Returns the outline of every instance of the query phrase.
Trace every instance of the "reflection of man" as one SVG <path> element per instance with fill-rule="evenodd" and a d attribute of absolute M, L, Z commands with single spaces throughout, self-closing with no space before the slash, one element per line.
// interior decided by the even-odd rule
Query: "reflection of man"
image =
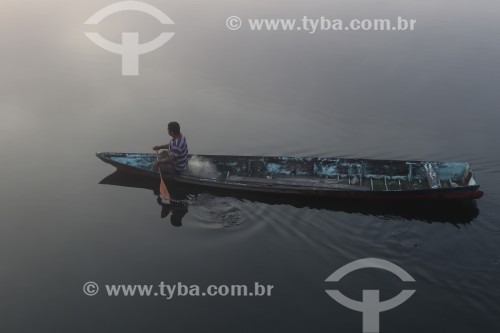
<path fill-rule="evenodd" d="M 164 204 L 161 199 L 161 197 L 158 197 L 157 200 L 158 204 L 162 206 L 161 217 L 162 218 L 166 218 L 171 211 L 171 215 L 170 219 L 172 226 L 178 227 L 182 226 L 182 218 L 186 215 L 188 211 L 187 206 L 182 204 L 178 206 L 170 204 Z"/>
<path fill-rule="evenodd" d="M 179 173 L 186 169 L 188 162 L 188 148 L 186 138 L 182 135 L 180 131 L 180 127 L 179 123 L 175 122 L 170 122 L 168 125 L 168 133 L 172 138 L 169 144 L 158 146 L 153 147 L 153 150 L 157 151 L 161 149 L 169 149 L 170 151 L 169 156 L 154 163 L 158 167 L 166 164 L 165 171 L 169 173 Z"/>
<path fill-rule="evenodd" d="M 182 218 L 187 214 L 188 210 L 186 207 L 179 207 L 181 208 L 176 208 L 172 210 L 170 221 L 171 221 L 172 226 L 178 227 L 182 226 Z"/>

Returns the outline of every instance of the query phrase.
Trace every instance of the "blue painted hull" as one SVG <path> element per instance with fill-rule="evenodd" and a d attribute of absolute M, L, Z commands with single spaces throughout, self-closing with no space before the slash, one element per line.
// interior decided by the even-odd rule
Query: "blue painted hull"
<path fill-rule="evenodd" d="M 389 200 L 407 200 L 478 199 L 483 195 L 473 176 L 469 163 L 453 162 L 435 162 L 331 158 L 309 157 L 278 157 L 199 155 L 190 155 L 187 169 L 180 174 L 161 173 L 166 180 L 216 188 L 244 191 L 329 197 L 348 199 Z M 157 156 L 152 153 L 96 153 L 100 159 L 122 171 L 148 177 L 159 178 L 158 169 L 153 166 Z"/>

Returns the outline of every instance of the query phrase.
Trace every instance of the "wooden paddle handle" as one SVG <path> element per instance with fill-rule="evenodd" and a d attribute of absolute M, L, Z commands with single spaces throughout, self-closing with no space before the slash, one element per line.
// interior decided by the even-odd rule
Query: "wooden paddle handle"
<path fill-rule="evenodd" d="M 159 173 L 161 180 L 162 178 L 161 169 L 160 165 L 158 165 Z M 157 157 L 157 161 L 159 161 L 159 153 L 157 149 L 156 153 Z"/>

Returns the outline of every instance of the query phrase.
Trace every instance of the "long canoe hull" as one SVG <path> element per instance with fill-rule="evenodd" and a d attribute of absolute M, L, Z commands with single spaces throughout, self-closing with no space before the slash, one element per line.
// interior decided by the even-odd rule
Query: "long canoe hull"
<path fill-rule="evenodd" d="M 483 196 L 468 163 L 351 159 L 307 157 L 272 157 L 205 155 L 190 155 L 187 169 L 179 174 L 162 173 L 165 180 L 182 183 L 229 190 L 337 198 L 342 199 L 383 200 L 448 200 L 477 199 Z M 158 169 L 153 166 L 157 155 L 150 153 L 96 153 L 98 158 L 124 172 L 159 179 Z"/>

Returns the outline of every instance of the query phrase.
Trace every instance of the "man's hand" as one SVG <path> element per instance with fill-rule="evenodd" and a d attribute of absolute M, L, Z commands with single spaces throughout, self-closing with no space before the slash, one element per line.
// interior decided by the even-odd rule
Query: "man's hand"
<path fill-rule="evenodd" d="M 160 146 L 154 146 L 153 149 L 155 151 L 157 151 L 161 149 Z"/>
<path fill-rule="evenodd" d="M 174 163 L 174 159 L 175 160 L 173 156 L 170 156 L 166 158 L 161 160 L 155 161 L 154 164 L 157 168 L 158 167 L 162 164 L 165 164 Z"/>

